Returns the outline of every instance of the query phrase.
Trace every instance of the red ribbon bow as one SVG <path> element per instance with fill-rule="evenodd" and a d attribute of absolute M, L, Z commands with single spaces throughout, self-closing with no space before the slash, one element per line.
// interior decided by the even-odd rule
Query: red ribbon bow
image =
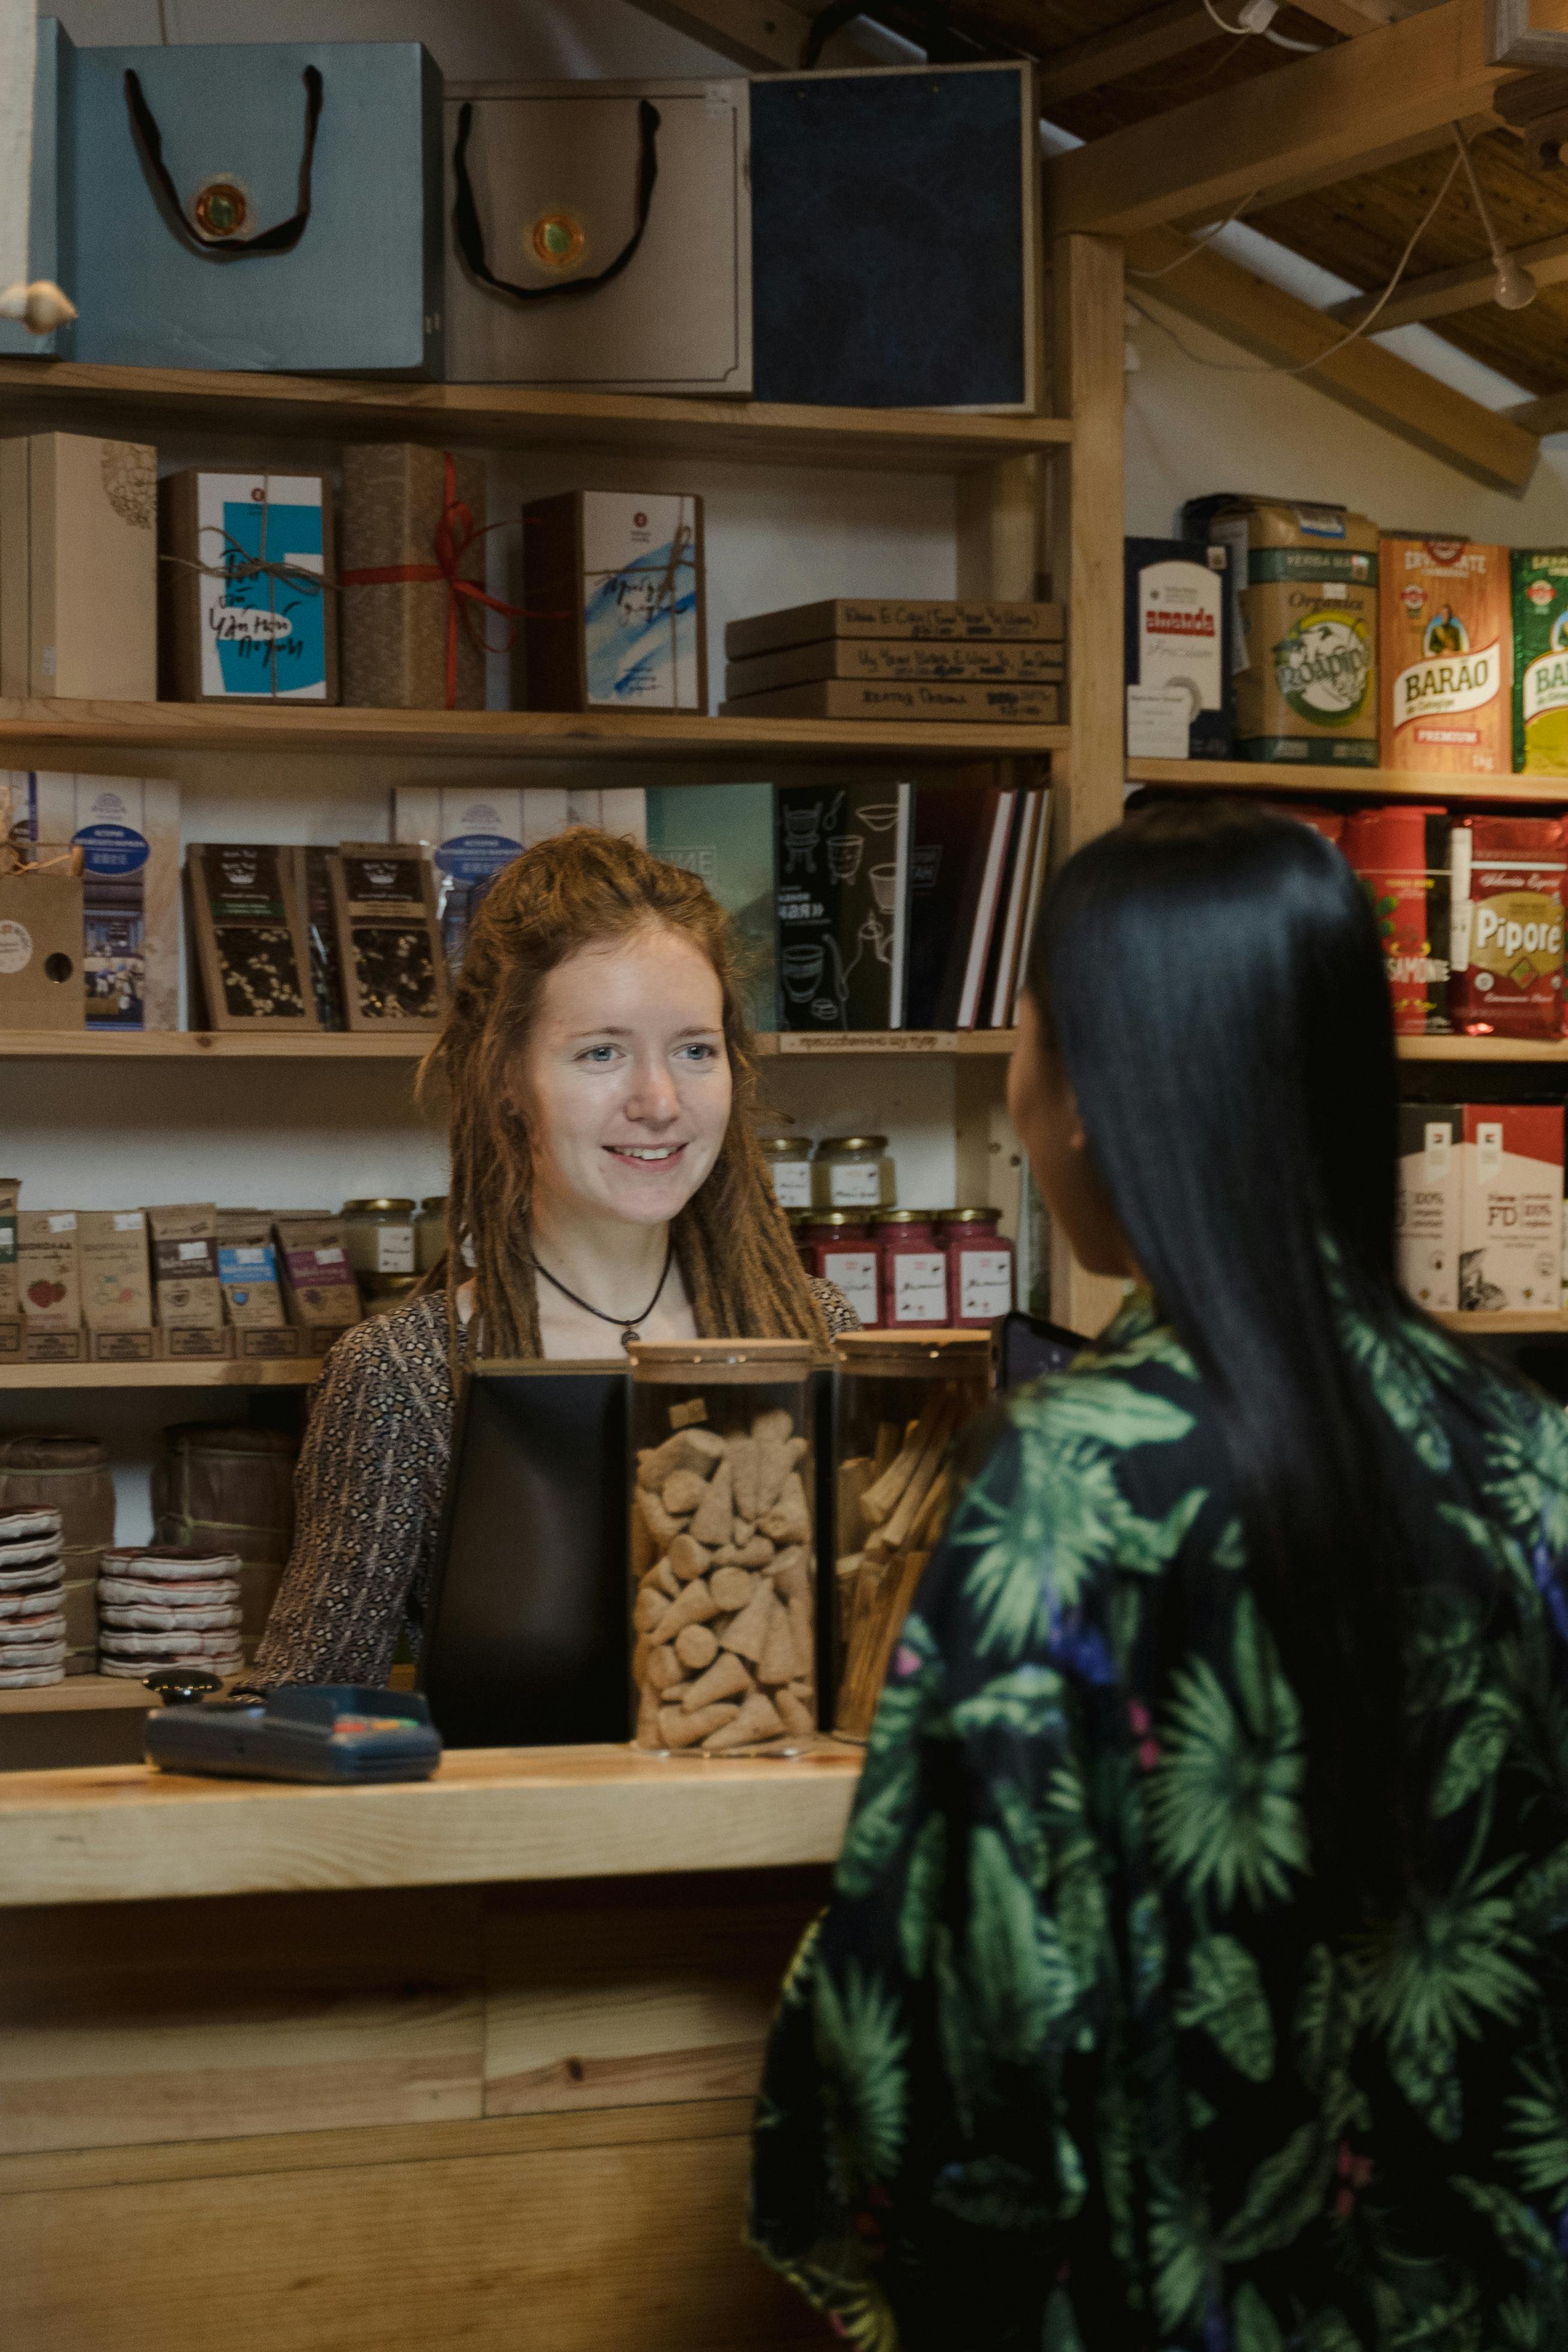
<path fill-rule="evenodd" d="M 450 452 L 444 452 L 444 507 L 434 535 L 434 562 L 358 568 L 339 572 L 340 585 L 419 583 L 444 580 L 447 590 L 445 669 L 445 709 L 455 709 L 459 615 L 475 649 L 482 655 L 489 650 L 474 608 L 477 605 L 507 616 L 512 625 L 504 646 L 494 650 L 507 650 L 516 640 L 516 619 L 527 616 L 526 609 L 492 597 L 474 581 L 460 576 L 459 566 L 472 545 L 488 530 L 502 525 L 476 526 L 470 508 L 456 497 L 455 461 Z"/>

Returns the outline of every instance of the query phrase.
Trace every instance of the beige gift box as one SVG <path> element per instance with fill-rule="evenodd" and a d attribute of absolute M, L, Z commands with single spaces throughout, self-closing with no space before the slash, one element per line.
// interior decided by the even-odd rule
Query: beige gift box
<path fill-rule="evenodd" d="M 0 693 L 17 698 L 67 698 L 136 701 L 155 700 L 157 572 L 155 451 L 151 446 L 57 432 L 0 440 Z"/>

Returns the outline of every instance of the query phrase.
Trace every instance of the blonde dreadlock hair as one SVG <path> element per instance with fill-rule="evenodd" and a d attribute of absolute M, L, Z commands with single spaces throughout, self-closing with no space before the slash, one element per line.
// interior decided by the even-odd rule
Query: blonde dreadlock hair
<path fill-rule="evenodd" d="M 514 1077 L 549 971 L 574 954 L 660 925 L 683 933 L 704 952 L 719 981 L 733 1094 L 731 1118 L 714 1169 L 674 1221 L 674 1251 L 701 1336 L 807 1338 L 825 1347 L 827 1334 L 754 1133 L 755 1056 L 738 992 L 737 961 L 727 916 L 697 877 L 657 859 L 632 839 L 582 825 L 554 834 L 518 857 L 496 878 L 470 930 L 448 1018 L 419 1076 L 422 1096 L 442 1080 L 448 1095 L 451 1159 L 444 1285 L 452 1333 L 459 1331 L 455 1293 L 466 1276 L 464 1244 L 470 1254 L 487 1355 L 536 1360 L 542 1355 L 535 1276 L 529 1262 L 532 1155 L 527 1118 L 513 1098 Z"/>

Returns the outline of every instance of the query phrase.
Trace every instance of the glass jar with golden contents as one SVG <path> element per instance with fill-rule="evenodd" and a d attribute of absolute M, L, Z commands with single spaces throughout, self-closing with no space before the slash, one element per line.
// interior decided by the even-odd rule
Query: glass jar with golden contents
<path fill-rule="evenodd" d="M 358 1277 L 412 1275 L 417 1271 L 413 1215 L 414 1202 L 412 1197 L 378 1197 L 346 1201 L 342 1208 L 350 1263 Z"/>
<path fill-rule="evenodd" d="M 447 1196 L 424 1196 L 413 1219 L 416 1270 L 422 1275 L 430 1271 L 437 1265 L 448 1246 Z"/>
<path fill-rule="evenodd" d="M 824 1139 L 818 1143 L 811 1167 L 811 1204 L 821 1209 L 891 1208 L 896 1203 L 896 1181 L 894 1164 L 887 1150 L 887 1137 L 881 1135 L 849 1135 Z"/>
<path fill-rule="evenodd" d="M 811 1205 L 811 1164 L 812 1146 L 810 1138 L 781 1135 L 761 1135 L 757 1139 L 768 1169 L 777 1200 L 786 1211 L 808 1208 Z"/>

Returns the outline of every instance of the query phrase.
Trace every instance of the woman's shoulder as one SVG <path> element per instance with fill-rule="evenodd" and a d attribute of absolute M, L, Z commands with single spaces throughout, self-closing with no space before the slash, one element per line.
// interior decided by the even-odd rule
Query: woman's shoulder
<path fill-rule="evenodd" d="M 811 1277 L 809 1284 L 812 1296 L 822 1313 L 830 1336 L 860 1330 L 863 1326 L 858 1313 L 838 1286 L 827 1279 Z"/>
<path fill-rule="evenodd" d="M 1116 1453 L 1130 1453 L 1147 1444 L 1168 1444 L 1189 1433 L 1205 1417 L 1203 1387 L 1193 1360 L 1168 1323 L 1160 1319 L 1146 1295 L 1134 1295 L 1100 1337 L 1090 1343 L 1066 1370 L 1042 1376 L 1015 1391 L 1009 1400 L 1009 1419 L 1023 1439 L 1054 1443 L 1065 1438 Z"/>
<path fill-rule="evenodd" d="M 323 1370 L 323 1391 L 340 1397 L 351 1391 L 391 1402 L 403 1391 L 427 1401 L 451 1397 L 452 1384 L 448 1343 L 449 1318 L 446 1297 L 438 1293 L 418 1297 L 388 1315 L 369 1318 L 345 1330 L 333 1345 Z"/>

